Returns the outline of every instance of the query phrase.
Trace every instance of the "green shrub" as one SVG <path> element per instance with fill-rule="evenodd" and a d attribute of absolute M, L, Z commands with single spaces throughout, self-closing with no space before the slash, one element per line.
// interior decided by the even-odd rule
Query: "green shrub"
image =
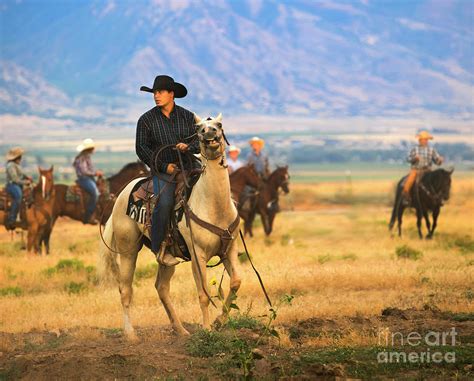
<path fill-rule="evenodd" d="M 323 264 L 331 260 L 331 256 L 328 254 L 324 254 L 326 255 L 319 255 L 317 259 L 320 264 Z"/>
<path fill-rule="evenodd" d="M 224 326 L 233 329 L 238 329 L 245 328 L 253 330 L 259 330 L 264 328 L 264 325 L 258 320 L 248 315 L 243 314 L 239 314 L 236 316 L 231 316 Z"/>
<path fill-rule="evenodd" d="M 462 252 L 466 253 L 470 253 L 474 252 L 474 240 L 469 236 L 462 236 L 464 237 L 459 237 L 454 240 L 454 245 L 459 248 Z"/>
<path fill-rule="evenodd" d="M 64 288 L 67 293 L 70 294 L 78 294 L 86 290 L 87 286 L 82 282 L 76 282 L 72 281 L 68 283 L 66 283 Z"/>
<path fill-rule="evenodd" d="M 135 272 L 135 279 L 138 280 L 154 277 L 156 276 L 158 267 L 157 263 L 151 263 L 143 267 L 137 268 Z"/>
<path fill-rule="evenodd" d="M 1 288 L 0 291 L 0 296 L 20 296 L 23 294 L 23 290 L 19 287 L 15 286 L 17 287 L 9 287 Z"/>
<path fill-rule="evenodd" d="M 63 259 L 59 260 L 57 264 L 53 267 L 46 268 L 42 272 L 43 275 L 50 277 L 57 273 L 64 273 L 79 272 L 83 270 L 90 272 L 94 271 L 94 266 L 89 266 L 85 267 L 83 261 L 74 258 L 72 259 Z"/>
<path fill-rule="evenodd" d="M 422 258 L 423 254 L 422 252 L 415 249 L 411 248 L 407 245 L 403 245 L 396 248 L 396 254 L 397 258 L 401 258 L 415 260 Z"/>
<path fill-rule="evenodd" d="M 223 355 L 231 353 L 235 349 L 233 343 L 233 338 L 226 334 L 221 332 L 203 330 L 199 330 L 189 338 L 186 344 L 186 350 L 188 354 L 194 357 L 213 357 L 217 355 Z"/>

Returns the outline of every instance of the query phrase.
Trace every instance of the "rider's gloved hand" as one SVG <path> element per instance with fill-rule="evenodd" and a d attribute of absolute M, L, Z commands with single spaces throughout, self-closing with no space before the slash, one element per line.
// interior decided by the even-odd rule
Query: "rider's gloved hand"
<path fill-rule="evenodd" d="M 170 175 L 174 173 L 177 169 L 177 168 L 176 164 L 171 163 L 167 165 L 167 174 L 171 174 Z"/>
<path fill-rule="evenodd" d="M 178 143 L 176 146 L 176 148 L 180 150 L 182 152 L 186 152 L 188 149 L 188 145 L 184 143 Z"/>

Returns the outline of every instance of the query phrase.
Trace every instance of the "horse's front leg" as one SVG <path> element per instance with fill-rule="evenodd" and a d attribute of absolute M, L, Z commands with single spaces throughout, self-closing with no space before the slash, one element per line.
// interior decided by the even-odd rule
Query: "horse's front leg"
<path fill-rule="evenodd" d="M 417 223 L 418 234 L 420 239 L 424 238 L 423 237 L 421 229 L 422 219 L 422 214 L 421 210 L 417 207 L 416 211 Z"/>
<path fill-rule="evenodd" d="M 229 275 L 230 279 L 230 288 L 229 293 L 223 305 L 222 314 L 218 317 L 214 323 L 216 326 L 220 326 L 224 324 L 228 317 L 230 310 L 230 306 L 237 296 L 237 292 L 240 287 L 241 283 L 241 278 L 239 273 L 238 250 L 237 243 L 238 242 L 234 241 L 229 251 L 227 257 L 223 261 L 226 270 Z"/>
<path fill-rule="evenodd" d="M 36 237 L 38 234 L 38 228 L 37 224 L 33 221 L 29 223 L 27 234 L 27 250 L 28 254 L 33 254 L 33 249 L 36 253 L 37 246 L 36 245 Z"/>
<path fill-rule="evenodd" d="M 433 211 L 433 223 L 431 229 L 427 238 L 429 237 L 431 239 L 437 226 L 437 222 L 440 212 L 440 207 L 435 207 L 435 208 Z"/>
<path fill-rule="evenodd" d="M 189 333 L 183 326 L 177 314 L 171 301 L 170 294 L 170 285 L 171 279 L 175 271 L 175 266 L 167 266 L 159 265 L 155 286 L 161 301 L 169 318 L 173 328 L 178 334 L 182 336 L 189 335 Z"/>
<path fill-rule="evenodd" d="M 423 211 L 423 216 L 425 220 L 426 225 L 428 233 L 427 234 L 426 239 L 430 239 L 431 237 L 431 225 L 429 217 L 429 215 L 428 211 Z"/>
<path fill-rule="evenodd" d="M 210 323 L 209 310 L 209 302 L 210 304 L 209 295 L 207 284 L 206 267 L 206 263 L 204 259 L 204 252 L 196 247 L 196 257 L 198 258 L 193 258 L 192 263 L 192 269 L 197 288 L 200 306 L 202 311 L 203 321 L 203 328 L 208 329 L 208 331 L 211 327 Z"/>
<path fill-rule="evenodd" d="M 400 205 L 400 206 L 398 209 L 397 221 L 398 233 L 399 237 L 403 236 L 402 235 L 402 219 L 404 211 L 404 207 Z"/>

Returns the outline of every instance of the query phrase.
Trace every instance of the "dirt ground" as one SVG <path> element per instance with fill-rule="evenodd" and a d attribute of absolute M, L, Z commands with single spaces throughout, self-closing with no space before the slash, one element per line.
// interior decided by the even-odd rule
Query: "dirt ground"
<path fill-rule="evenodd" d="M 287 340 L 265 339 L 260 342 L 253 358 L 251 374 L 256 379 L 330 380 L 351 378 L 408 379 L 472 379 L 474 373 L 472 364 L 474 357 L 474 322 L 471 315 L 454 315 L 427 308 L 423 310 L 403 309 L 385 309 L 379 316 L 365 317 L 359 316 L 328 319 L 313 318 L 301 321 L 293 325 L 277 326 L 277 331 L 286 334 Z M 186 325 L 192 333 L 190 338 L 178 338 L 169 327 L 158 327 L 138 328 L 139 343 L 129 343 L 119 329 L 82 328 L 54 331 L 35 331 L 19 334 L 1 333 L 0 379 L 47 380 L 106 380 L 237 379 L 242 378 L 242 369 L 224 364 L 226 358 L 233 354 L 219 353 L 210 357 L 189 356 L 189 343 L 199 330 L 196 325 Z M 457 333 L 455 346 L 451 347 L 457 354 L 456 363 L 451 366 L 431 364 L 427 366 L 406 367 L 399 364 L 377 365 L 375 348 L 380 352 L 386 343 L 381 329 L 406 335 L 414 331 L 424 334 L 429 331 L 446 332 L 454 327 Z M 344 348 L 333 349 L 333 362 L 327 348 L 323 350 L 319 345 L 326 343 L 325 339 L 337 341 L 356 332 L 373 337 L 375 346 L 356 349 Z M 237 336 L 249 341 L 259 336 L 259 330 L 241 328 L 236 331 Z"/>

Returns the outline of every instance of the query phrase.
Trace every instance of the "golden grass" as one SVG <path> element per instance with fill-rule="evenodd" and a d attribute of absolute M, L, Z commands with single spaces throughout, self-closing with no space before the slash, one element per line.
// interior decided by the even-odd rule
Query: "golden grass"
<path fill-rule="evenodd" d="M 393 237 L 386 231 L 391 209 L 388 205 L 394 183 L 387 181 L 360 181 L 352 183 L 352 199 L 347 203 L 340 203 L 335 197 L 347 191 L 344 184 L 291 184 L 291 199 L 281 203 L 286 207 L 293 206 L 296 211 L 285 211 L 277 216 L 272 237 L 264 239 L 261 226 L 255 226 L 256 237 L 247 241 L 250 251 L 272 299 L 276 302 L 285 294 L 295 295 L 292 306 L 282 305 L 278 313 L 277 325 L 314 317 L 363 316 L 378 315 L 384 307 L 419 308 L 426 304 L 435 305 L 442 310 L 459 311 L 473 311 L 474 289 L 474 253 L 456 244 L 458 237 L 474 237 L 472 220 L 474 183 L 470 176 L 455 181 L 451 200 L 442 210 L 437 233 L 432 241 L 419 240 L 416 233 L 414 215 L 406 214 L 403 238 Z M 84 268 L 52 271 L 61 259 L 79 259 L 85 267 L 95 265 L 99 240 L 97 228 L 66 220 L 59 220 L 51 238 L 52 255 L 46 258 L 30 257 L 14 248 L 7 233 L 0 234 L 0 290 L 18 286 L 23 295 L 0 296 L 0 331 L 21 332 L 37 329 L 55 330 L 80 326 L 77 335 L 86 338 L 96 334 L 87 327 L 117 328 L 123 323 L 118 289 L 104 289 L 96 286 L 93 272 Z M 168 325 L 168 319 L 157 297 L 153 277 L 136 280 L 132 318 L 135 326 Z M 201 315 L 190 264 L 178 266 L 172 285 L 172 297 L 184 322 L 200 323 Z M 251 314 L 255 316 L 265 313 L 267 309 L 258 281 L 249 264 L 245 261 L 242 265 L 243 282 L 237 303 L 243 311 L 251 305 Z M 404 244 L 423 252 L 420 260 L 396 259 L 395 248 Z M 140 253 L 138 269 L 154 263 L 153 255 L 145 249 Z M 209 278 L 220 279 L 222 268 L 208 270 Z M 367 340 L 356 333 L 352 340 Z M 380 202 L 369 202 L 372 195 Z M 229 280 L 225 278 L 224 285 L 227 290 Z"/>

